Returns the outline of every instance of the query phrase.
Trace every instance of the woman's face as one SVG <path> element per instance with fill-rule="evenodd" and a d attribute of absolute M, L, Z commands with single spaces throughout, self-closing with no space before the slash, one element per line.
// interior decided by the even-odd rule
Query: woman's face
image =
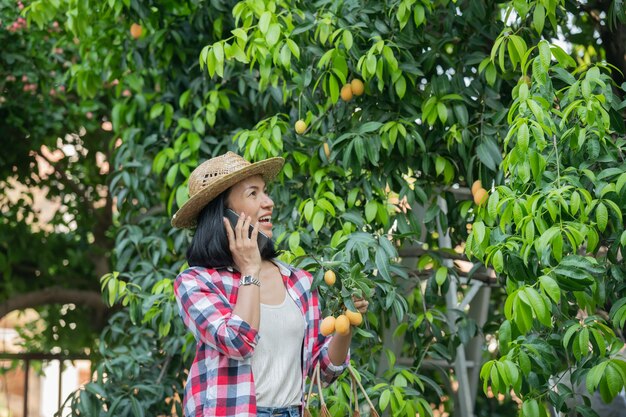
<path fill-rule="evenodd" d="M 251 224 L 254 225 L 258 220 L 259 224 L 259 230 L 272 239 L 272 228 L 271 217 L 274 204 L 272 200 L 266 193 L 265 181 L 261 175 L 257 175 L 243 180 L 231 187 L 227 200 L 227 207 L 233 210 L 240 216 L 242 212 L 251 217 Z"/>

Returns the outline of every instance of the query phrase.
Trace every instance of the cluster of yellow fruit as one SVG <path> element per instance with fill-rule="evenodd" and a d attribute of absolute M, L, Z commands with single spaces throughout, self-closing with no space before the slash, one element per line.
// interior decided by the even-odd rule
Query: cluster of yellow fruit
<path fill-rule="evenodd" d="M 487 202 L 489 195 L 487 190 L 483 188 L 480 180 L 476 180 L 472 185 L 471 190 L 474 200 L 475 204 L 479 206 L 483 206 Z"/>
<path fill-rule="evenodd" d="M 354 78 L 350 83 L 344 85 L 341 90 L 340 95 L 342 99 L 346 102 L 350 101 L 354 96 L 361 96 L 364 92 L 364 83 L 359 79 Z M 302 135 L 306 130 L 308 126 L 304 120 L 300 119 L 296 121 L 294 128 L 297 134 Z M 132 33 L 132 26 L 131 31 Z"/>
<path fill-rule="evenodd" d="M 350 331 L 350 326 L 358 326 L 362 323 L 363 318 L 361 313 L 352 311 L 346 308 L 343 314 L 335 317 L 331 315 L 324 318 L 320 326 L 320 331 L 322 335 L 327 336 L 335 332 L 340 335 L 347 335 Z M 336 274 L 331 270 L 327 270 L 324 275 L 324 281 L 329 286 L 333 286 L 336 281 Z"/>
<path fill-rule="evenodd" d="M 347 102 L 351 100 L 355 96 L 361 96 L 364 92 L 364 83 L 359 79 L 354 79 L 349 83 L 344 85 L 341 89 L 340 95 L 343 101 Z"/>

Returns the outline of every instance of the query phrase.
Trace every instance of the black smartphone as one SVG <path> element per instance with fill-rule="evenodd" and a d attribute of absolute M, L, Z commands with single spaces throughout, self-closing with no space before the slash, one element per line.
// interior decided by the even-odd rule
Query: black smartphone
<path fill-rule="evenodd" d="M 257 242 L 260 253 L 266 245 L 270 239 L 259 229 L 257 237 Z M 233 228 L 235 228 L 240 216 L 235 212 L 231 209 L 226 209 L 225 214 L 229 220 Z M 254 229 L 251 224 L 249 227 L 249 232 L 248 237 L 251 236 Z"/>

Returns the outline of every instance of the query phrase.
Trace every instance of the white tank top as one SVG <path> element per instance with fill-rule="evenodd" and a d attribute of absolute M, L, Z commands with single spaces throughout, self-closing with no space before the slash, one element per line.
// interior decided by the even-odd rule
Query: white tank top
<path fill-rule="evenodd" d="M 255 348 L 251 361 L 252 369 L 255 384 L 257 406 L 268 407 L 283 407 L 301 404 L 302 394 L 302 381 L 301 352 L 305 331 L 305 321 L 301 312 L 291 297 L 286 293 L 285 300 L 279 305 L 268 305 L 260 303 L 260 311 L 259 340 Z"/>

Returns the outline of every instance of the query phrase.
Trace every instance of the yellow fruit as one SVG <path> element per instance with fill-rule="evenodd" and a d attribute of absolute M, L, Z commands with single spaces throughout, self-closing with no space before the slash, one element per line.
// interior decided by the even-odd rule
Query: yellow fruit
<path fill-rule="evenodd" d="M 141 37 L 143 30 L 142 26 L 136 23 L 133 23 L 130 28 L 130 30 L 131 36 L 135 39 L 139 39 L 137 38 Z"/>
<path fill-rule="evenodd" d="M 335 284 L 336 280 L 336 274 L 331 270 L 327 270 L 324 275 L 324 280 L 327 285 L 331 286 Z"/>
<path fill-rule="evenodd" d="M 471 191 L 473 195 L 475 194 L 478 189 L 482 188 L 482 184 L 480 180 L 476 180 L 472 185 L 471 187 Z"/>
<path fill-rule="evenodd" d="M 481 206 L 482 206 L 487 202 L 488 198 L 488 192 L 483 188 L 479 188 L 474 195 L 474 201 L 476 205 Z"/>
<path fill-rule="evenodd" d="M 320 331 L 322 335 L 327 336 L 331 334 L 335 331 L 335 324 L 336 320 L 333 316 L 329 316 L 325 318 L 324 318 L 320 325 Z"/>
<path fill-rule="evenodd" d="M 350 84 L 352 92 L 355 96 L 359 96 L 363 94 L 364 92 L 364 83 L 359 79 L 353 79 Z"/>
<path fill-rule="evenodd" d="M 296 133 L 301 135 L 306 131 L 307 127 L 307 126 L 306 122 L 300 119 L 295 124 L 295 129 Z"/>
<path fill-rule="evenodd" d="M 342 314 L 337 317 L 335 321 L 335 330 L 337 334 L 341 335 L 345 335 L 349 334 L 350 330 L 350 325 L 351 325 L 350 321 L 347 316 Z"/>
<path fill-rule="evenodd" d="M 363 317 L 361 313 L 357 311 L 358 312 L 354 312 L 350 310 L 346 310 L 344 314 L 349 320 L 351 325 L 354 326 L 358 326 L 362 323 L 363 319 Z"/>
<path fill-rule="evenodd" d="M 353 97 L 353 93 L 352 88 L 350 84 L 345 84 L 342 88 L 340 93 L 342 100 L 346 102 L 350 101 Z"/>
<path fill-rule="evenodd" d="M 327 144 L 329 143 L 324 143 L 323 147 L 324 151 L 325 154 L 327 158 L 330 158 L 330 154 L 331 154 L 329 145 Z"/>

